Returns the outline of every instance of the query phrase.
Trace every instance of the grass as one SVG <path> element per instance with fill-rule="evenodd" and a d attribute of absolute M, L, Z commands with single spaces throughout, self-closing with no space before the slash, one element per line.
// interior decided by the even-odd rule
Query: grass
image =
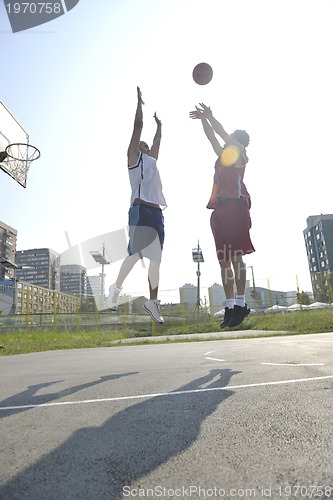
<path fill-rule="evenodd" d="M 9 355 L 36 352 L 55 350 L 74 349 L 104 347 L 114 340 L 119 340 L 133 336 L 127 332 L 116 332 L 96 331 L 88 332 L 63 332 L 59 333 L 55 332 L 17 333 L 0 334 L 0 344 L 5 347 L 0 349 L 0 355 Z"/>
<path fill-rule="evenodd" d="M 333 331 L 333 315 L 332 308 L 327 308 L 325 309 L 309 310 L 280 313 L 263 314 L 249 317 L 246 324 L 248 329 L 265 330 L 278 330 L 287 331 L 294 334 L 320 333 Z"/>
<path fill-rule="evenodd" d="M 146 331 L 124 330 L 120 331 L 44 332 L 14 333 L 0 333 L 0 356 L 55 350 L 90 348 L 123 345 L 119 343 L 111 344 L 114 341 L 148 336 L 152 334 Z M 331 308 L 317 310 L 286 313 L 277 313 L 254 315 L 247 318 L 237 330 L 261 330 L 274 332 L 278 330 L 287 332 L 291 334 L 302 334 L 326 332 L 333 331 L 333 314 Z M 220 331 L 219 322 L 205 322 L 183 327 L 154 327 L 153 335 L 175 336 L 175 342 L 178 334 L 190 334 L 216 332 Z M 141 343 L 149 343 L 149 339 L 144 338 Z M 224 331 L 232 331 L 231 328 Z"/>

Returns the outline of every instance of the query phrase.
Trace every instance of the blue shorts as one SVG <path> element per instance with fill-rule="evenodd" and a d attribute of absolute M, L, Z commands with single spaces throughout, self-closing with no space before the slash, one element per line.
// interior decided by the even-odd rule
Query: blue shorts
<path fill-rule="evenodd" d="M 129 224 L 129 238 L 128 251 L 129 255 L 139 254 L 140 258 L 146 257 L 154 261 L 160 262 L 164 241 L 164 217 L 160 208 L 148 206 L 143 204 L 135 204 L 130 207 L 128 216 Z"/>

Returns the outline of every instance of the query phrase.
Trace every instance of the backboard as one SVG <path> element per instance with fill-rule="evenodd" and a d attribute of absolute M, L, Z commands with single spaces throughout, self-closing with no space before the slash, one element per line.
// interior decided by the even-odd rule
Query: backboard
<path fill-rule="evenodd" d="M 22 126 L 18 122 L 2 102 L 0 100 L 0 168 L 9 175 L 22 186 L 26 188 L 27 173 L 29 166 L 28 157 L 28 152 L 24 151 L 24 155 L 20 161 L 13 161 L 11 157 L 6 157 L 5 150 L 8 145 L 14 143 L 29 144 L 29 136 Z"/>

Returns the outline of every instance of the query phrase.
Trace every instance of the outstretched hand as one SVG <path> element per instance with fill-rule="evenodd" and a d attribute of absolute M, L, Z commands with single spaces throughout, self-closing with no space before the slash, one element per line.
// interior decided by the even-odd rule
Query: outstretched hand
<path fill-rule="evenodd" d="M 137 91 L 138 103 L 139 103 L 143 105 L 144 105 L 144 103 L 142 99 L 142 94 L 139 86 L 137 86 Z"/>
<path fill-rule="evenodd" d="M 195 105 L 196 110 L 189 113 L 190 118 L 195 119 L 202 119 L 204 116 L 203 111 L 199 108 L 196 106 Z"/>
<path fill-rule="evenodd" d="M 199 103 L 202 109 L 201 112 L 202 110 L 203 115 L 207 118 L 211 118 L 213 114 L 211 108 L 207 106 L 203 103 Z"/>
<path fill-rule="evenodd" d="M 161 120 L 157 117 L 156 112 L 155 112 L 153 116 L 154 116 L 155 121 L 157 125 L 157 126 L 161 126 L 162 124 L 161 125 Z"/>
<path fill-rule="evenodd" d="M 213 114 L 211 108 L 202 103 L 200 103 L 201 108 L 200 108 L 197 106 L 195 106 L 196 110 L 190 112 L 190 118 L 195 119 L 201 119 L 205 118 L 207 119 L 211 118 Z"/>

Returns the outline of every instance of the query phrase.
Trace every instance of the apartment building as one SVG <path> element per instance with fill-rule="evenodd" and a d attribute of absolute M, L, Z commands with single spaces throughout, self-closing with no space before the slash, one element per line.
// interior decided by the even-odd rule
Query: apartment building
<path fill-rule="evenodd" d="M 17 251 L 16 254 L 16 263 L 18 267 L 16 270 L 16 279 L 22 281 L 26 282 L 55 291 L 60 292 L 60 254 L 48 248 L 42 248 L 38 249 L 32 249 Z"/>
<path fill-rule="evenodd" d="M 87 272 L 86 268 L 80 265 L 73 264 L 71 265 L 64 265 L 60 266 L 60 291 L 69 294 L 82 296 L 86 295 L 87 287 Z"/>
<path fill-rule="evenodd" d="M 17 234 L 17 230 L 8 225 L 1 221 L 0 222 L 0 280 L 14 279 L 15 273 L 15 258 L 16 248 Z"/>
<path fill-rule="evenodd" d="M 311 278 L 314 300 L 324 302 L 332 302 L 333 276 L 333 214 L 320 214 L 307 217 L 307 226 L 303 233 L 308 260 L 309 269 Z"/>

